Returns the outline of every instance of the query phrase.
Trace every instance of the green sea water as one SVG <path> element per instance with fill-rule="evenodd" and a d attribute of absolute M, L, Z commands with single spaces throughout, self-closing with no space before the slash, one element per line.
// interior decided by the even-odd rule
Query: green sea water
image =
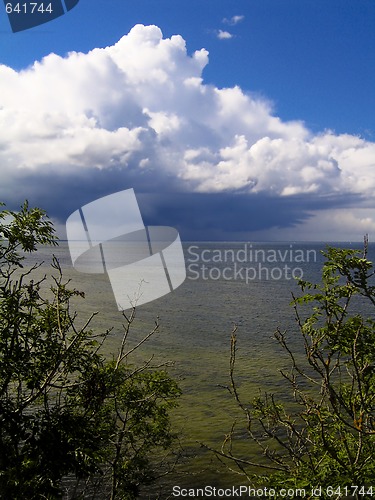
<path fill-rule="evenodd" d="M 161 490 L 163 499 L 171 494 L 173 486 L 202 487 L 209 485 L 220 487 L 245 484 L 247 480 L 222 465 L 206 446 L 219 449 L 234 421 L 237 421 L 236 452 L 244 458 L 257 461 L 261 458 L 259 449 L 246 438 L 243 417 L 227 388 L 230 384 L 229 371 L 230 339 L 233 328 L 237 328 L 237 350 L 236 377 L 241 397 L 248 402 L 261 391 L 269 391 L 288 402 L 290 394 L 280 374 L 280 370 L 289 368 L 289 360 L 274 338 L 275 329 L 288 330 L 289 341 L 298 352 L 302 353 L 302 345 L 291 304 L 292 293 L 299 294 L 299 288 L 294 280 L 273 270 L 290 264 L 290 268 L 302 270 L 304 279 L 318 281 L 323 259 L 321 252 L 325 244 L 269 243 L 255 243 L 251 244 L 222 242 L 218 243 L 193 243 L 184 245 L 188 279 L 172 293 L 139 307 L 129 337 L 129 349 L 154 327 L 156 318 L 160 325 L 157 332 L 131 356 L 131 362 L 139 365 L 152 358 L 151 364 L 157 366 L 163 363 L 171 364 L 169 371 L 179 382 L 182 392 L 178 408 L 172 413 L 173 425 L 179 436 L 179 443 L 171 460 L 178 455 L 179 459 L 173 472 L 160 480 L 158 486 L 143 490 L 143 498 L 156 498 Z M 58 248 L 42 250 L 31 259 L 44 260 L 43 266 L 38 270 L 38 274 L 51 272 L 49 265 L 52 253 L 58 257 L 65 277 L 72 280 L 71 285 L 85 293 L 85 298 L 75 300 L 73 305 L 79 314 L 78 321 L 84 322 L 92 312 L 98 311 L 91 325 L 98 332 L 113 328 L 104 346 L 104 354 L 109 357 L 116 353 L 122 337 L 124 318 L 117 308 L 108 278 L 104 275 L 93 275 L 76 272 L 72 267 L 66 242 L 61 242 Z M 251 280 L 234 268 L 235 261 L 241 267 L 257 270 L 251 272 Z M 254 251 L 262 248 L 265 253 L 258 253 L 256 261 Z"/>

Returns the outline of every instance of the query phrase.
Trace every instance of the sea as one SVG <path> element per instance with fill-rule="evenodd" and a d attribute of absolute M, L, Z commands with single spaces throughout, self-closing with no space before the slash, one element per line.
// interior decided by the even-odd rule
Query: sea
<path fill-rule="evenodd" d="M 172 421 L 178 440 L 170 456 L 170 464 L 174 463 L 171 473 L 161 478 L 155 486 L 142 490 L 142 498 L 174 498 L 173 492 L 178 488 L 226 488 L 248 484 L 247 480 L 233 464 L 228 469 L 212 450 L 219 450 L 234 425 L 233 453 L 247 460 L 262 461 L 261 452 L 246 434 L 244 414 L 238 407 L 230 391 L 230 344 L 232 331 L 236 330 L 237 348 L 234 375 L 240 396 L 245 404 L 264 392 L 275 394 L 283 402 L 291 402 L 291 392 L 280 372 L 290 367 L 290 359 L 273 336 L 278 329 L 286 333 L 289 344 L 298 356 L 303 357 L 303 344 L 292 304 L 293 297 L 301 296 L 298 278 L 319 284 L 327 246 L 355 249 L 363 253 L 363 243 L 287 242 L 183 242 L 186 270 L 186 280 L 172 292 L 137 308 L 128 341 L 130 349 L 158 324 L 158 330 L 131 355 L 131 364 L 140 365 L 148 361 L 155 367 L 165 365 L 171 375 L 177 379 L 182 390 L 179 405 L 172 413 Z M 97 312 L 91 325 L 97 333 L 112 329 L 104 346 L 105 356 L 112 357 L 117 352 L 123 335 L 125 322 L 124 313 L 118 310 L 108 277 L 104 274 L 88 274 L 76 271 L 72 265 L 67 241 L 61 241 L 57 247 L 42 247 L 28 259 L 27 263 L 44 262 L 36 272 L 40 275 L 55 272 L 50 266 L 53 254 L 59 260 L 65 278 L 71 280 L 70 285 L 85 293 L 84 298 L 78 297 L 73 304 L 78 314 L 77 321 L 84 323 L 93 312 Z M 375 244 L 369 243 L 368 260 L 375 260 Z M 358 312 L 374 315 L 371 310 L 361 310 L 358 304 Z M 312 309 L 307 308 L 300 313 L 307 316 Z"/>

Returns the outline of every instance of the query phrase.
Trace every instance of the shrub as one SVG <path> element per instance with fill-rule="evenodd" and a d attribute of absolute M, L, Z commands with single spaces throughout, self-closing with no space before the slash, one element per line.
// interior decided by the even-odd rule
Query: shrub
<path fill-rule="evenodd" d="M 158 451 L 169 447 L 173 439 L 168 412 L 175 404 L 180 392 L 178 387 L 163 368 L 153 369 L 148 362 L 139 367 L 132 367 L 127 360 L 131 351 L 127 343 L 131 325 L 135 317 L 135 309 L 123 316 L 125 321 L 122 341 L 115 359 L 107 360 L 100 351 L 110 331 L 98 335 L 89 327 L 95 312 L 82 327 L 77 328 L 76 313 L 71 310 L 71 299 L 82 294 L 65 281 L 58 261 L 54 257 L 52 266 L 54 275 L 49 295 L 41 293 L 46 277 L 33 281 L 38 264 L 28 268 L 24 267 L 25 254 L 37 251 L 38 245 L 57 245 L 53 227 L 43 211 L 25 203 L 19 212 L 0 210 L 0 498 L 8 499 L 61 498 L 70 484 L 68 498 L 83 498 L 87 489 L 97 492 L 99 498 L 135 498 L 141 485 L 153 481 L 157 475 L 153 458 Z M 157 324 L 136 347 L 140 345 L 159 328 Z"/>

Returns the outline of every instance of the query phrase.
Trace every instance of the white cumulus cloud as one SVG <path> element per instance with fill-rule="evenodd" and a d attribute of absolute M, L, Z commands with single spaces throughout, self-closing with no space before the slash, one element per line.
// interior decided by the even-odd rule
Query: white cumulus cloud
<path fill-rule="evenodd" d="M 22 181 L 55 172 L 62 176 L 67 190 L 77 177 L 92 176 L 92 169 L 104 171 L 116 170 L 118 180 L 113 190 L 126 184 L 129 175 L 133 186 L 146 180 L 152 190 L 153 181 L 173 184 L 175 189 L 200 193 L 240 192 L 249 194 L 258 193 L 281 197 L 297 195 L 336 196 L 358 195 L 371 200 L 375 193 L 375 143 L 350 135 L 337 135 L 329 130 L 314 136 L 301 121 L 284 121 L 276 116 L 270 103 L 237 87 L 223 89 L 204 83 L 203 71 L 208 62 L 208 53 L 204 48 L 189 55 L 184 39 L 180 35 L 164 38 L 159 27 L 138 25 L 111 47 L 93 49 L 88 53 L 71 52 L 64 57 L 51 54 L 22 71 L 16 71 L 4 65 L 0 67 L 0 198 L 9 197 L 9 190 Z M 234 16 L 231 22 L 237 24 L 244 16 Z"/>
<path fill-rule="evenodd" d="M 227 31 L 224 31 L 220 29 L 217 33 L 217 38 L 221 40 L 229 39 L 233 38 L 233 34 Z"/>
<path fill-rule="evenodd" d="M 244 15 L 235 15 L 230 18 L 224 18 L 222 22 L 225 24 L 227 24 L 233 26 L 243 21 L 245 17 Z"/>

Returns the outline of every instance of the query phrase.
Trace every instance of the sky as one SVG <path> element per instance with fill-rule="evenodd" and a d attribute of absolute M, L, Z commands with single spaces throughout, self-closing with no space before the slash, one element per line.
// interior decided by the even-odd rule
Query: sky
<path fill-rule="evenodd" d="M 15 210 L 24 199 L 47 210 L 63 238 L 65 221 L 72 212 L 88 202 L 123 189 L 134 188 L 145 224 L 176 226 L 182 240 L 301 241 L 360 241 L 366 232 L 375 239 L 375 0 L 144 0 L 80 0 L 76 7 L 57 19 L 24 31 L 13 33 L 4 7 L 0 5 L 0 200 Z"/>

